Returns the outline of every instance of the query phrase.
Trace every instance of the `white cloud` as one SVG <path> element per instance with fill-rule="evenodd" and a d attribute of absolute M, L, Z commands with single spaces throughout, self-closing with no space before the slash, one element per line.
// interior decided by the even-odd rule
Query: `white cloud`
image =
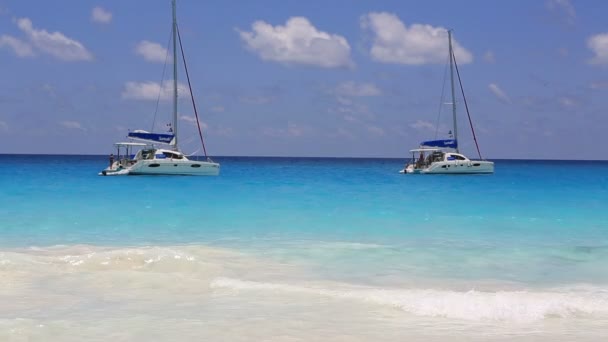
<path fill-rule="evenodd" d="M 494 62 L 495 64 L 495 56 L 494 52 L 489 50 L 490 51 L 486 51 L 483 56 L 483 60 L 487 63 L 493 64 Z"/>
<path fill-rule="evenodd" d="M 167 49 L 163 47 L 160 44 L 144 40 L 140 42 L 136 45 L 135 52 L 140 55 L 146 60 L 152 62 L 158 62 L 162 63 L 166 60 L 171 62 L 171 58 L 167 56 Z"/>
<path fill-rule="evenodd" d="M 548 0 L 546 3 L 546 7 L 551 11 L 561 12 L 565 19 L 568 24 L 573 24 L 576 18 L 576 12 L 573 6 L 569 0 Z"/>
<path fill-rule="evenodd" d="M 511 103 L 511 99 L 509 97 L 497 84 L 493 83 L 490 83 L 488 87 L 491 92 L 500 100 L 505 103 Z"/>
<path fill-rule="evenodd" d="M 333 93 L 339 96 L 338 101 L 344 104 L 340 99 L 345 99 L 341 96 L 357 97 L 361 97 L 374 96 L 382 95 L 380 89 L 371 83 L 358 83 L 351 81 L 340 83 L 333 91 Z"/>
<path fill-rule="evenodd" d="M 68 129 L 75 129 L 85 131 L 87 130 L 78 122 L 76 121 L 63 121 L 59 123 L 64 127 Z"/>
<path fill-rule="evenodd" d="M 173 93 L 173 83 L 171 79 L 163 84 L 162 89 L 160 84 L 157 82 L 126 82 L 122 94 L 122 98 L 126 99 L 147 100 L 151 100 L 156 101 L 160 95 L 160 100 L 167 100 L 172 99 Z M 178 96 L 189 96 L 188 88 L 184 84 L 178 83 Z"/>
<path fill-rule="evenodd" d="M 247 48 L 257 54 L 264 60 L 273 61 L 288 64 L 301 64 L 318 66 L 327 68 L 352 66 L 353 63 L 350 58 L 350 46 L 343 36 L 323 32 L 314 27 L 306 17 L 293 17 L 288 19 L 284 26 L 279 25 L 273 26 L 263 21 L 257 21 L 253 23 L 251 32 L 238 30 L 240 37 L 244 42 Z"/>
<path fill-rule="evenodd" d="M 12 49 L 15 54 L 20 57 L 24 57 L 35 56 L 32 47 L 27 43 L 17 38 L 7 35 L 2 35 L 0 38 L 0 48 L 4 47 L 8 47 Z"/>
<path fill-rule="evenodd" d="M 436 128 L 435 125 L 430 122 L 421 120 L 417 120 L 417 121 L 409 125 L 411 127 L 417 130 L 426 131 L 435 131 Z"/>
<path fill-rule="evenodd" d="M 394 14 L 383 12 L 371 12 L 361 18 L 361 28 L 372 33 L 373 41 L 370 52 L 373 59 L 380 62 L 416 65 L 427 64 L 441 64 L 446 62 L 448 58 L 448 40 L 447 29 L 423 24 L 412 24 L 409 28 Z M 460 45 L 456 40 L 452 39 L 454 51 L 458 63 L 462 64 L 471 63 L 473 59 L 472 54 Z"/>
<path fill-rule="evenodd" d="M 59 32 L 50 33 L 45 30 L 38 30 L 34 28 L 30 19 L 26 18 L 17 19 L 17 24 L 21 31 L 25 33 L 29 40 L 32 46 L 41 51 L 64 61 L 89 61 L 93 59 L 93 55 L 79 42 L 69 38 Z"/>
<path fill-rule="evenodd" d="M 590 37 L 587 41 L 588 47 L 593 51 L 595 55 L 589 62 L 591 64 L 596 64 L 600 65 L 604 64 L 608 64 L 608 33 L 602 33 Z"/>
<path fill-rule="evenodd" d="M 112 18 L 112 13 L 100 7 L 96 7 L 92 9 L 91 20 L 98 23 L 107 23 L 111 22 Z"/>

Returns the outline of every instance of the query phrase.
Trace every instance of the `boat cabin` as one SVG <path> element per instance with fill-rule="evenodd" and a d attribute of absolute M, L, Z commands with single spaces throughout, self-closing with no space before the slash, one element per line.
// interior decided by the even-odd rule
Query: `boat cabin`
<path fill-rule="evenodd" d="M 448 162 L 469 161 L 469 159 L 463 155 L 458 153 L 449 152 L 445 152 L 440 149 L 434 148 L 421 148 L 410 150 L 412 157 L 411 162 L 407 165 L 412 165 L 416 169 L 422 169 L 427 168 L 431 165 L 436 162 Z"/>
<path fill-rule="evenodd" d="M 184 159 L 184 155 L 177 151 L 158 149 L 148 146 L 146 148 L 142 149 L 135 155 L 133 159 L 137 161 L 138 160 L 143 160 L 164 159 Z"/>

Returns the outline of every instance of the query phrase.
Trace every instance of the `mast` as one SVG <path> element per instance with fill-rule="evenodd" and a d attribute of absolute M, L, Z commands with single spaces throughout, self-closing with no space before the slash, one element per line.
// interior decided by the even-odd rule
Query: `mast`
<path fill-rule="evenodd" d="M 173 149 L 177 151 L 178 149 L 178 120 L 177 105 L 178 99 L 177 76 L 177 62 L 178 64 L 177 55 L 177 31 L 176 8 L 176 0 L 172 0 L 172 22 L 173 20 L 172 29 L 173 51 L 173 121 L 172 125 L 174 137 L 174 142 Z"/>
<path fill-rule="evenodd" d="M 453 117 L 453 121 L 454 139 L 456 142 L 456 152 L 459 152 L 458 145 L 457 123 L 456 106 L 455 92 L 454 81 L 454 57 L 452 43 L 452 34 L 451 36 L 452 31 L 448 29 L 449 47 L 450 71 L 451 87 L 452 107 Z"/>

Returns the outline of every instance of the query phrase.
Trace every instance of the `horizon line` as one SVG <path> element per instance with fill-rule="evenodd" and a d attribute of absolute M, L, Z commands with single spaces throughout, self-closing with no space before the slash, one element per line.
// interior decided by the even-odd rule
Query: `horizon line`
<path fill-rule="evenodd" d="M 210 158 L 280 158 L 325 159 L 383 159 L 406 160 L 412 159 L 409 157 L 392 157 L 370 156 L 295 156 L 273 155 L 215 155 Z M 608 159 L 553 159 L 531 158 L 484 158 L 483 160 L 523 161 L 573 161 L 596 162 L 608 162 Z M 8 153 L 0 152 L 0 156 L 75 156 L 88 156 L 92 157 L 94 156 L 105 157 L 109 154 L 81 154 L 65 153 L 61 154 L 55 153 Z M 199 155 L 188 157 L 195 157 L 199 158 L 205 156 Z M 470 159 L 473 160 L 480 160 L 478 159 Z"/>

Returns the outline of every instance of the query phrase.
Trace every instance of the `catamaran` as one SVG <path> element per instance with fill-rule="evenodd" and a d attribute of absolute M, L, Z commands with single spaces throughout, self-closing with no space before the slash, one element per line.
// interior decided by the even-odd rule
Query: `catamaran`
<path fill-rule="evenodd" d="M 142 130 L 136 130 L 128 133 L 129 142 L 116 142 L 117 156 L 110 156 L 110 165 L 99 174 L 104 176 L 115 175 L 219 175 L 220 169 L 220 164 L 213 161 L 208 157 L 205 145 L 191 85 L 178 26 L 176 12 L 176 0 L 172 0 L 172 16 L 173 20 L 172 31 L 173 59 L 173 120 L 169 127 L 169 133 L 154 133 Z M 178 41 L 188 84 L 200 139 L 205 159 L 201 160 L 191 159 L 179 150 L 178 143 L 178 97 L 177 74 L 178 55 L 177 46 Z"/>
<path fill-rule="evenodd" d="M 494 173 L 494 164 L 493 162 L 482 159 L 474 129 L 472 123 L 462 85 L 452 45 L 452 35 L 450 30 L 448 31 L 450 74 L 453 124 L 453 136 L 451 130 L 449 139 L 433 140 L 421 142 L 419 148 L 410 150 L 412 154 L 412 160 L 399 172 L 406 174 L 485 174 Z M 460 153 L 458 145 L 457 115 L 455 94 L 454 77 L 454 70 L 456 71 L 465 106 L 467 112 L 472 133 L 480 160 L 472 160 Z"/>

